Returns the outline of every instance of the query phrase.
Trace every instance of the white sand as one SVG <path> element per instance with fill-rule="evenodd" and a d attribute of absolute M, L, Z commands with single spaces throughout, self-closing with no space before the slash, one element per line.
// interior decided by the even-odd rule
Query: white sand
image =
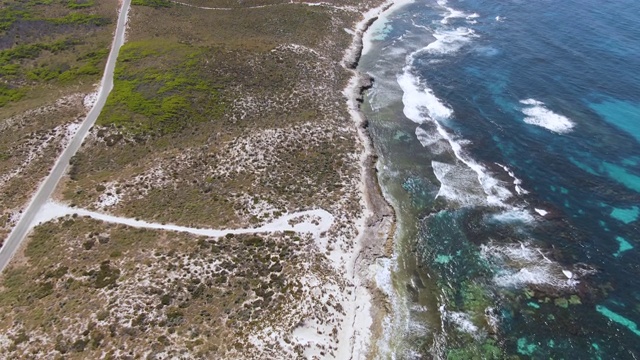
<path fill-rule="evenodd" d="M 93 108 L 93 107 L 97 101 L 98 97 L 98 94 L 99 90 L 86 95 L 83 99 L 83 104 L 85 107 L 85 108 L 89 109 Z"/>

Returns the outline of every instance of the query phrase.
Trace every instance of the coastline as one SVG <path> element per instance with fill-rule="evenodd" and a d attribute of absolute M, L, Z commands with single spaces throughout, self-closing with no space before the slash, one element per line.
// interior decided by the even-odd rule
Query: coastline
<path fill-rule="evenodd" d="M 363 19 L 355 24 L 351 45 L 346 51 L 341 65 L 352 73 L 347 86 L 342 92 L 346 99 L 347 107 L 357 133 L 356 148 L 350 153 L 357 157 L 359 168 L 352 173 L 353 189 L 355 203 L 361 206 L 360 214 L 354 223 L 357 229 L 352 251 L 346 253 L 342 276 L 351 284 L 341 290 L 345 312 L 342 318 L 342 326 L 338 328 L 341 336 L 335 336 L 335 342 L 330 340 L 329 343 L 336 346 L 336 359 L 350 358 L 355 359 L 376 357 L 376 343 L 382 328 L 382 321 L 389 311 L 389 303 L 387 295 L 376 284 L 377 262 L 381 259 L 389 259 L 392 251 L 393 237 L 395 230 L 395 217 L 394 210 L 386 200 L 378 181 L 377 166 L 378 158 L 368 128 L 368 121 L 360 109 L 363 92 L 371 86 L 372 78 L 356 70 L 361 55 L 365 52 L 367 32 L 377 19 L 386 12 L 406 2 L 376 0 L 376 7 L 363 13 Z M 304 332 L 315 326 L 321 331 L 318 335 L 329 333 L 331 327 L 323 324 L 311 323 L 306 326 L 295 327 L 299 335 L 310 344 L 315 342 L 321 345 L 327 336 L 318 336 Z M 141 221 L 125 222 L 113 216 L 107 216 L 99 219 L 108 222 L 128 225 L 135 227 L 150 227 L 148 223 Z M 96 212 L 88 213 L 82 209 L 66 209 L 73 218 L 72 213 L 87 216 L 92 215 L 97 216 Z M 160 228 L 152 224 L 152 229 L 185 232 L 183 227 L 169 229 L 164 222 Z M 313 285 L 305 284 L 304 289 L 313 289 Z M 334 289 L 329 287 L 325 291 L 339 293 Z M 100 86 L 98 93 L 109 90 Z M 285 349 L 293 346 L 280 343 Z M 359 174 L 359 180 L 356 180 L 355 172 Z M 222 236 L 219 232 L 211 236 Z M 128 13 L 124 16 L 128 19 Z"/>
<path fill-rule="evenodd" d="M 386 1 L 380 5 L 364 13 L 364 17 L 356 26 L 351 46 L 346 50 L 342 66 L 353 74 L 347 86 L 343 92 L 347 100 L 348 111 L 356 127 L 357 135 L 362 147 L 359 160 L 360 164 L 360 185 L 361 201 L 364 211 L 358 222 L 359 233 L 356 240 L 347 275 L 353 279 L 356 289 L 349 314 L 353 319 L 352 329 L 343 329 L 350 333 L 350 359 L 375 357 L 377 347 L 374 346 L 382 334 L 382 323 L 389 310 L 388 296 L 376 285 L 374 268 L 376 260 L 391 257 L 393 253 L 393 241 L 396 230 L 396 213 L 385 197 L 377 176 L 378 157 L 368 127 L 368 121 L 360 108 L 363 98 L 363 92 L 372 87 L 373 77 L 356 70 L 361 57 L 367 50 L 367 36 L 372 25 L 383 15 L 411 2 L 412 1 Z"/>
<path fill-rule="evenodd" d="M 622 84 L 608 88 L 602 79 L 633 69 L 633 61 L 616 69 L 601 67 L 621 54 L 615 48 L 603 50 L 593 62 L 585 63 L 597 76 L 588 77 L 563 61 L 590 54 L 592 38 L 586 36 L 571 49 L 547 47 L 564 34 L 540 26 L 540 20 L 560 20 L 572 11 L 572 6 L 536 18 L 540 6 L 487 7 L 477 3 L 417 2 L 413 0 L 373 0 L 340 4 L 288 2 L 228 9 L 197 7 L 203 0 L 170 0 L 170 7 L 143 6 L 144 0 L 126 15 L 125 40 L 131 40 L 117 67 L 128 88 L 114 104 L 143 95 L 151 105 L 164 103 L 166 95 L 186 98 L 188 111 L 166 120 L 182 129 L 151 135 L 160 117 L 134 105 L 102 112 L 130 120 L 131 128 L 106 122 L 92 127 L 56 187 L 28 227 L 28 233 L 3 271 L 2 239 L 9 235 L 40 186 L 106 88 L 94 81 L 67 87 L 41 78 L 33 87 L 59 88 L 57 100 L 31 95 L 4 109 L 13 115 L 0 123 L 7 146 L 0 150 L 2 162 L 0 229 L 0 358 L 47 357 L 83 357 L 275 359 L 551 358 L 625 358 L 636 354 L 633 281 L 634 233 L 640 220 L 629 181 L 640 162 L 640 148 L 615 121 L 633 107 L 633 93 Z M 55 54 L 44 50 L 41 58 L 14 61 L 29 68 L 32 61 L 55 70 L 56 63 L 83 64 L 104 57 L 106 49 L 84 56 L 105 38 L 105 28 L 86 31 L 99 36 Z M 115 0 L 64 11 L 97 14 L 132 0 Z M 30 5 L 61 18 L 66 3 Z M 76 28 L 25 40 L 47 42 L 81 31 Z M 549 118 L 573 123 L 570 133 L 554 131 Z M 588 10 L 590 23 L 609 26 L 613 19 L 598 19 L 605 12 Z M 604 86 L 586 94 L 595 78 Z M 161 91 L 167 82 L 180 85 L 170 91 Z M 197 90 L 178 84 L 198 82 Z M 538 62 L 541 53 L 554 61 Z M 16 34 L 25 30 L 18 20 Z"/>

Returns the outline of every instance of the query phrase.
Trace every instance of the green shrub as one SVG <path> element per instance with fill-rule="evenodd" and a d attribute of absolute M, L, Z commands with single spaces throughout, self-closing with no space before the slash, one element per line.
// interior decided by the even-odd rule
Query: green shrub
<path fill-rule="evenodd" d="M 171 2 L 167 0 L 132 0 L 132 5 L 145 6 L 153 7 L 156 8 L 169 7 L 171 6 Z"/>
<path fill-rule="evenodd" d="M 9 29 L 17 20 L 31 17 L 28 11 L 20 9 L 16 9 L 10 6 L 6 7 L 3 6 L 0 10 L 0 31 L 5 31 Z"/>
<path fill-rule="evenodd" d="M 87 8 L 92 6 L 95 4 L 94 0 L 69 0 L 67 3 L 67 7 L 72 9 Z"/>
<path fill-rule="evenodd" d="M 0 66 L 4 66 L 23 59 L 35 59 L 39 57 L 42 51 L 48 51 L 55 54 L 64 51 L 73 49 L 76 45 L 80 44 L 80 40 L 64 39 L 49 43 L 21 44 L 5 50 L 0 51 Z"/>
<path fill-rule="evenodd" d="M 25 89 L 20 89 L 10 88 L 6 85 L 0 82 L 0 107 L 4 106 L 8 103 L 17 101 L 24 97 L 26 93 Z"/>
<path fill-rule="evenodd" d="M 90 15 L 79 13 L 71 13 L 61 18 L 45 19 L 48 21 L 58 25 L 86 25 L 103 26 L 109 24 L 110 20 L 97 15 Z"/>
<path fill-rule="evenodd" d="M 18 45 L 8 49 L 0 51 L 0 77 L 11 79 L 21 78 L 33 82 L 39 83 L 57 81 L 64 83 L 68 83 L 77 79 L 82 76 L 95 76 L 102 73 L 102 63 L 107 57 L 108 49 L 93 50 L 69 62 L 51 62 L 35 67 L 23 61 L 46 62 L 39 59 L 43 56 L 47 56 L 47 53 L 56 54 L 73 50 L 82 42 L 71 39 L 63 39 L 49 43 L 38 43 Z M 0 83 L 0 107 L 19 100 L 28 92 L 24 85 L 18 87 Z"/>

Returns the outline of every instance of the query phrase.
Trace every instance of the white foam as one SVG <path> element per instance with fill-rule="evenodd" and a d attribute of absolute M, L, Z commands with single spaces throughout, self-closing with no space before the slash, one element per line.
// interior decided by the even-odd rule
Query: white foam
<path fill-rule="evenodd" d="M 464 13 L 464 12 L 447 6 L 447 1 L 438 1 L 438 4 L 443 7 L 448 11 L 448 15 L 447 13 L 440 22 L 442 23 L 440 24 L 448 24 L 450 19 L 460 18 L 464 18 L 468 20 L 473 19 L 478 17 L 480 16 L 476 13 L 470 14 Z"/>
<path fill-rule="evenodd" d="M 504 169 L 513 180 L 514 187 L 518 195 L 527 194 L 530 192 L 526 190 L 520 186 L 522 184 L 522 180 L 516 177 L 514 172 L 509 168 L 505 165 L 500 164 L 498 163 L 494 163 Z"/>
<path fill-rule="evenodd" d="M 568 270 L 563 269 L 562 271 L 565 276 L 569 279 L 572 279 L 574 276 L 573 272 L 572 272 Z"/>
<path fill-rule="evenodd" d="M 420 127 L 417 127 L 415 133 L 416 137 L 423 147 L 428 148 L 432 154 L 440 154 L 446 152 L 446 143 L 442 140 L 445 140 L 436 132 L 428 132 L 424 129 Z"/>
<path fill-rule="evenodd" d="M 447 319 L 457 325 L 457 326 L 460 331 L 474 335 L 478 335 L 478 327 L 473 323 L 469 314 L 461 312 L 446 311 Z"/>
<path fill-rule="evenodd" d="M 415 133 L 416 136 L 419 141 L 422 145 L 424 147 L 428 147 L 443 139 L 436 133 L 429 133 L 425 130 L 420 127 L 417 127 Z"/>
<path fill-rule="evenodd" d="M 363 56 L 369 52 L 372 48 L 375 34 L 374 31 L 366 31 L 366 25 L 369 20 L 377 16 L 378 18 L 374 24 L 375 27 L 377 22 L 385 22 L 389 16 L 404 6 L 410 4 L 415 0 L 404 0 L 392 1 L 388 0 L 380 6 L 363 13 L 363 19 L 355 26 L 355 34 L 361 34 L 362 48 L 360 56 Z M 391 6 L 385 11 L 385 10 L 390 4 Z"/>
<path fill-rule="evenodd" d="M 488 46 L 480 45 L 478 46 L 474 46 L 473 50 L 476 54 L 487 57 L 497 56 L 500 52 L 501 51 L 491 46 Z"/>
<path fill-rule="evenodd" d="M 414 76 L 405 68 L 404 72 L 398 76 L 397 81 L 403 92 L 402 100 L 404 105 L 403 113 L 409 119 L 417 124 L 421 124 L 429 120 L 442 120 L 450 118 L 453 114 L 453 111 L 437 98 L 431 89 L 427 88 L 421 91 L 418 79 Z M 424 112 L 430 118 L 425 118 Z"/>
<path fill-rule="evenodd" d="M 496 206 L 505 206 L 503 201 L 511 197 L 512 195 L 505 187 L 501 186 L 499 181 L 488 174 L 483 166 L 467 158 L 463 152 L 461 144 L 453 139 L 451 135 L 446 132 L 442 126 L 438 124 L 438 129 L 440 133 L 449 143 L 457 158 L 463 162 L 467 166 L 476 173 L 478 182 L 480 183 L 487 197 L 487 203 Z"/>
<path fill-rule="evenodd" d="M 440 183 L 440 187 L 436 197 L 442 197 L 448 200 L 459 204 L 465 206 L 483 205 L 486 201 L 485 195 L 480 185 L 477 180 L 477 176 L 472 170 L 465 166 L 449 164 L 436 161 L 432 161 L 432 167 L 434 174 Z"/>
<path fill-rule="evenodd" d="M 426 30 L 430 32 L 431 32 L 431 29 L 429 27 L 422 25 L 417 24 L 413 19 L 410 19 L 412 25 L 418 28 Z"/>
<path fill-rule="evenodd" d="M 496 221 L 507 223 L 520 222 L 526 223 L 530 223 L 535 220 L 533 216 L 527 211 L 523 209 L 511 209 L 497 214 L 491 215 L 491 218 Z"/>
<path fill-rule="evenodd" d="M 472 38 L 477 36 L 473 30 L 465 27 L 459 27 L 455 28 L 447 26 L 451 19 L 460 18 L 465 18 L 469 23 L 473 23 L 475 18 L 479 17 L 477 13 L 468 14 L 456 9 L 447 6 L 447 1 L 439 0 L 438 4 L 448 11 L 439 22 L 443 25 L 432 32 L 432 36 L 436 39 L 418 52 L 427 52 L 433 54 L 437 54 L 441 55 L 456 52 L 466 44 L 470 42 Z M 412 19 L 414 26 L 431 30 L 426 27 L 415 24 Z"/>
<path fill-rule="evenodd" d="M 442 24 L 448 24 L 450 19 L 459 18 L 465 18 L 469 15 L 459 10 L 454 9 L 449 7 L 445 8 L 450 12 L 446 15 L 444 17 L 441 21 Z"/>
<path fill-rule="evenodd" d="M 471 41 L 471 38 L 476 36 L 474 30 L 464 27 L 459 27 L 455 29 L 437 29 L 432 35 L 437 39 L 421 50 L 434 54 L 445 54 L 457 52 L 459 50 L 465 45 Z"/>
<path fill-rule="evenodd" d="M 534 99 L 524 99 L 526 100 L 521 100 L 520 103 L 522 104 L 535 106 L 540 105 L 544 105 L 544 103 L 536 100 Z"/>
<path fill-rule="evenodd" d="M 547 267 L 537 266 L 530 266 L 532 267 L 523 268 L 516 272 L 506 271 L 503 273 L 498 275 L 494 278 L 494 282 L 499 286 L 506 287 L 510 287 L 519 286 L 527 284 L 534 285 L 555 285 L 556 281 L 549 272 Z"/>
<path fill-rule="evenodd" d="M 481 245 L 481 255 L 488 259 L 493 258 L 526 264 L 531 263 L 538 263 L 542 262 L 547 263 L 552 263 L 539 249 L 527 246 L 523 243 L 517 243 L 519 244 L 501 245 L 490 244 L 486 245 Z"/>
<path fill-rule="evenodd" d="M 521 244 L 501 245 L 496 245 L 490 244 L 481 246 L 481 256 L 487 260 L 497 263 L 503 268 L 492 278 L 495 284 L 502 287 L 516 287 L 526 285 L 542 285 L 565 289 L 574 288 L 579 282 L 573 277 L 568 277 L 565 270 L 558 264 L 552 261 L 539 249 L 520 243 Z"/>
<path fill-rule="evenodd" d="M 386 258 L 378 258 L 375 263 L 370 266 L 371 268 L 370 270 L 375 274 L 374 278 L 379 289 L 383 291 L 388 297 L 392 297 L 394 293 L 391 276 L 392 268 L 394 263 L 392 259 Z"/>
<path fill-rule="evenodd" d="M 548 213 L 548 211 L 542 209 L 534 208 L 534 211 L 537 213 L 542 216 L 546 216 Z"/>
<path fill-rule="evenodd" d="M 570 132 L 574 128 L 574 123 L 569 118 L 555 113 L 545 107 L 543 103 L 534 99 L 520 100 L 520 103 L 526 106 L 520 110 L 526 115 L 523 122 L 533 125 L 542 127 L 559 134 Z"/>

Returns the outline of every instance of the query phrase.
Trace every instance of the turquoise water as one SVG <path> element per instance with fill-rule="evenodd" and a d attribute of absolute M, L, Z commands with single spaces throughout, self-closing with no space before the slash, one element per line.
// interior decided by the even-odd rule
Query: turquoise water
<path fill-rule="evenodd" d="M 590 107 L 600 115 L 600 117 L 612 125 L 626 132 L 640 142 L 640 104 L 619 100 L 610 100 L 599 103 L 590 104 Z"/>
<path fill-rule="evenodd" d="M 372 50 L 363 56 L 360 68 L 377 79 L 364 104 L 376 148 L 381 156 L 381 179 L 409 230 L 396 238 L 400 251 L 395 287 L 408 287 L 417 294 L 402 320 L 390 321 L 389 329 L 410 328 L 404 341 L 390 351 L 400 358 L 522 358 L 634 359 L 640 355 L 640 261 L 637 244 L 640 240 L 640 30 L 640 2 L 628 0 L 609 2 L 581 1 L 417 1 L 392 14 L 374 35 Z"/>

